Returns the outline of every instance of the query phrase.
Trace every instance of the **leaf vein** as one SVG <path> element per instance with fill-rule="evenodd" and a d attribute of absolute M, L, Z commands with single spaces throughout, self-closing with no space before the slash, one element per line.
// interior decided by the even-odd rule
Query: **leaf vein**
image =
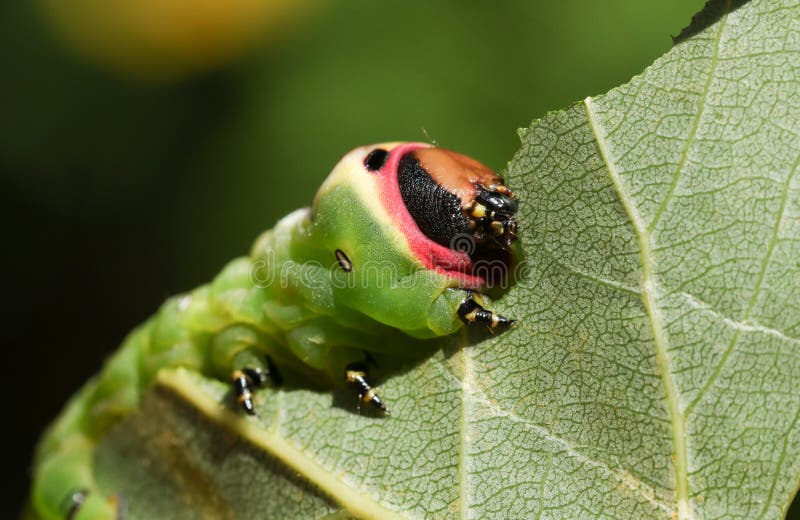
<path fill-rule="evenodd" d="M 598 150 L 605 164 L 609 176 L 624 209 L 628 215 L 640 246 L 640 260 L 642 268 L 642 301 L 651 326 L 656 360 L 661 376 L 671 422 L 673 438 L 675 485 L 679 519 L 690 519 L 694 516 L 689 504 L 686 434 L 684 418 L 680 408 L 678 391 L 670 370 L 667 335 L 664 329 L 656 294 L 657 286 L 653 270 L 654 262 L 649 232 L 637 208 L 623 184 L 617 167 L 610 154 L 601 124 L 597 119 L 591 98 L 587 97 L 584 101 L 584 107 L 588 123 L 594 135 Z"/>
<path fill-rule="evenodd" d="M 670 186 L 664 198 L 657 209 L 647 230 L 653 231 L 667 207 L 676 189 L 689 158 L 691 147 L 696 142 L 697 132 L 704 114 L 706 103 L 719 61 L 719 50 L 727 16 L 727 12 L 730 7 L 729 2 L 726 2 L 726 11 L 719 21 L 717 31 L 714 37 L 710 64 L 707 78 L 700 93 L 695 117 L 692 122 L 680 160 L 673 174 Z"/>
<path fill-rule="evenodd" d="M 465 519 L 469 518 L 469 479 L 468 462 L 469 432 L 471 391 L 474 386 L 474 377 L 472 371 L 472 366 L 469 354 L 469 349 L 462 345 L 460 350 L 462 362 L 463 377 L 463 381 L 461 385 L 461 425 L 459 433 L 459 454 L 458 463 L 459 497 L 459 514 L 460 518 Z M 466 331 L 464 331 L 461 336 L 466 340 Z"/>
<path fill-rule="evenodd" d="M 653 487 L 624 469 L 617 470 L 604 463 L 585 454 L 577 447 L 564 438 L 553 433 L 544 427 L 503 408 L 496 402 L 489 398 L 480 386 L 462 381 L 462 386 L 470 386 L 470 394 L 475 401 L 481 403 L 497 415 L 518 424 L 522 425 L 528 429 L 536 432 L 548 441 L 561 447 L 565 453 L 590 466 L 597 469 L 623 483 L 630 489 L 637 492 L 650 503 L 668 513 L 673 513 L 673 508 L 657 498 L 658 493 Z"/>
<path fill-rule="evenodd" d="M 774 495 L 776 485 L 781 475 L 781 469 L 786 458 L 788 450 L 790 432 L 794 431 L 797 424 L 800 419 L 800 407 L 798 407 L 789 428 L 783 437 L 783 441 L 780 454 L 777 462 L 775 465 L 775 473 L 769 491 L 759 518 L 762 518 L 766 516 L 768 509 Z M 792 503 L 790 499 L 787 504 Z M 787 511 L 783 511 L 784 516 Z"/>
<path fill-rule="evenodd" d="M 637 288 L 629 286 L 623 283 L 590 273 L 582 270 L 558 258 L 556 254 L 546 247 L 540 249 L 552 260 L 558 265 L 573 274 L 579 277 L 614 290 L 641 297 L 641 291 Z"/>
<path fill-rule="evenodd" d="M 753 332 L 766 334 L 791 343 L 800 345 L 800 338 L 793 337 L 777 329 L 765 326 L 758 323 L 753 320 L 739 321 L 735 320 L 712 308 L 711 305 L 686 292 L 680 292 L 679 294 L 692 308 L 709 313 L 722 321 L 731 328 L 743 332 Z"/>
<path fill-rule="evenodd" d="M 782 191 L 781 200 L 773 228 L 755 285 L 742 319 L 740 323 L 748 323 L 762 287 L 775 247 L 779 241 L 778 236 L 785 216 L 787 204 L 790 194 L 790 187 L 794 177 L 800 167 L 800 156 L 797 156 Z M 723 368 L 732 354 L 744 328 L 738 327 L 735 332 L 720 360 L 707 381 L 686 409 L 687 417 L 692 414 L 696 407 L 721 374 Z"/>

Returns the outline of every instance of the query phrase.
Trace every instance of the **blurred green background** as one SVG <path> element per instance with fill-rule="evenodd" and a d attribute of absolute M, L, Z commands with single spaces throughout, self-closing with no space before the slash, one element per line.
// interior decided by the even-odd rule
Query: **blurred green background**
<path fill-rule="evenodd" d="M 518 146 L 515 130 L 546 112 L 622 84 L 671 47 L 671 40 L 703 5 L 703 0 L 511 1 L 327 1 L 293 22 L 281 23 L 280 33 L 244 48 L 239 57 L 184 70 L 178 60 L 162 60 L 158 77 L 85 57 L 66 45 L 35 1 L 13 1 L 0 4 L 2 79 L 0 83 L 0 164 L 5 230 L 6 349 L 11 425 L 9 504 L 13 510 L 23 501 L 34 440 L 71 393 L 95 371 L 128 331 L 154 311 L 165 297 L 209 280 L 227 260 L 246 252 L 254 237 L 290 210 L 308 204 L 316 187 L 340 156 L 356 145 L 387 140 L 431 140 L 502 169 Z M 92 2 L 73 0 L 77 7 L 91 9 Z M 156 61 L 163 57 L 157 48 L 149 50 Z M 205 44 L 202 31 L 190 36 Z"/>

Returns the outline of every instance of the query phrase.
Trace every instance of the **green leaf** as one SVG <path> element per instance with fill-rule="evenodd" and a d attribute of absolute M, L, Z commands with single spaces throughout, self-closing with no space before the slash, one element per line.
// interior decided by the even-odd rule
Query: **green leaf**
<path fill-rule="evenodd" d="M 479 341 L 457 338 L 414 367 L 390 377 L 380 388 L 394 415 L 384 420 L 354 414 L 340 394 L 297 388 L 262 391 L 257 422 L 224 408 L 226 385 L 183 371 L 162 373 L 142 408 L 101 442 L 96 465 L 105 493 L 123 491 L 132 517 L 411 518 L 559 517 L 564 518 L 773 518 L 783 516 L 797 488 L 800 466 L 800 106 L 800 3 L 756 0 L 742 5 L 711 1 L 668 53 L 630 83 L 533 122 L 507 172 L 520 200 L 524 267 L 519 283 L 497 304 L 500 310 L 521 320 L 510 332 Z"/>

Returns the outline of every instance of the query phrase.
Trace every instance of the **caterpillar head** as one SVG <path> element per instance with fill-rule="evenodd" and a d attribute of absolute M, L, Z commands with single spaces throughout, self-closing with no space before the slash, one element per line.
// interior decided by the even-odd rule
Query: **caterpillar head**
<path fill-rule="evenodd" d="M 414 264 L 444 275 L 456 287 L 478 289 L 493 285 L 506 275 L 514 258 L 517 202 L 513 193 L 496 173 L 478 161 L 458 153 L 424 143 L 384 143 L 354 149 L 342 159 L 320 189 L 314 201 L 315 219 L 319 214 L 329 228 L 353 229 L 355 220 L 364 220 L 364 211 L 373 228 L 363 236 L 367 244 L 356 244 L 341 235 L 335 239 L 348 244 L 362 262 L 368 254 L 381 255 L 390 249 Z M 327 208 L 327 198 L 338 198 L 337 208 Z M 349 260 L 353 260 L 350 251 L 344 247 L 337 247 Z"/>

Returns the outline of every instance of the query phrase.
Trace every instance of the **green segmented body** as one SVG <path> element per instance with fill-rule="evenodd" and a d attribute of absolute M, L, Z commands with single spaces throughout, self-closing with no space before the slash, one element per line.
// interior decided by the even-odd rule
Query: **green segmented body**
<path fill-rule="evenodd" d="M 413 344 L 385 324 L 367 319 L 355 309 L 340 309 L 330 285 L 331 278 L 340 277 L 343 285 L 347 274 L 331 264 L 330 257 L 316 247 L 308 211 L 298 211 L 286 218 L 259 239 L 251 257 L 237 259 L 229 263 L 211 283 L 165 301 L 159 312 L 130 334 L 96 379 L 87 384 L 71 402 L 65 412 L 43 440 L 37 457 L 34 499 L 38 511 L 52 518 L 64 518 L 63 499 L 74 489 L 96 489 L 90 469 L 95 445 L 109 427 L 136 408 L 142 396 L 160 369 L 182 366 L 227 381 L 232 370 L 258 353 L 269 355 L 277 365 L 329 379 L 332 384 L 339 384 L 347 362 L 363 357 L 362 350 L 397 349 L 399 339 L 404 345 Z M 114 516 L 114 506 L 94 495 L 90 495 L 80 511 L 82 517 Z M 451 308 L 450 316 L 455 318 L 455 310 L 463 297 L 443 284 L 441 294 L 434 305 Z M 435 325 L 459 328 L 460 322 L 454 318 L 451 324 L 439 323 Z M 421 276 L 407 271 L 404 276 Z"/>
<path fill-rule="evenodd" d="M 231 261 L 211 283 L 167 300 L 155 315 L 132 332 L 98 375 L 81 389 L 41 440 L 36 457 L 31 505 L 40 517 L 60 520 L 73 514 L 64 510 L 64 501 L 75 489 L 90 490 L 74 518 L 115 518 L 115 502 L 97 492 L 92 469 L 95 446 L 111 426 L 136 409 L 143 394 L 161 369 L 183 367 L 226 381 L 233 370 L 262 361 L 267 355 L 281 371 L 285 369 L 342 385 L 346 365 L 364 358 L 364 351 L 402 353 L 415 348 L 415 342 L 408 337 L 425 338 L 452 334 L 463 325 L 458 313 L 466 295 L 459 278 L 422 264 L 378 197 L 375 176 L 363 168 L 367 148 L 355 150 L 341 161 L 318 192 L 312 209 L 297 210 L 257 239 L 250 256 Z M 350 262 L 342 267 L 340 253 Z"/>

